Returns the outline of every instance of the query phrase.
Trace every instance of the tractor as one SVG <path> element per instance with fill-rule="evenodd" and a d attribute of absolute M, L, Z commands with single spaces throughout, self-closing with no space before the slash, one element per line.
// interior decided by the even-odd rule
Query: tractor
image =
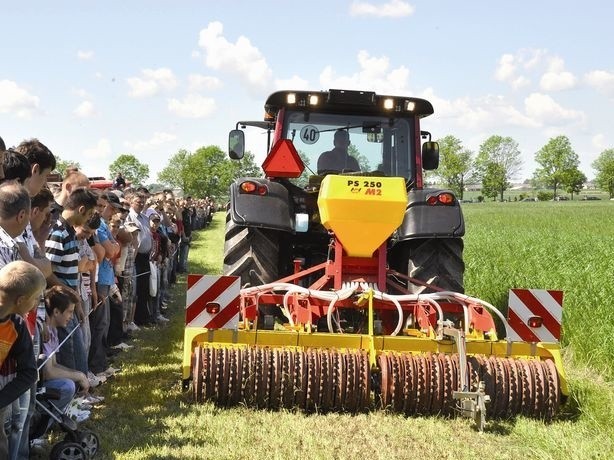
<path fill-rule="evenodd" d="M 232 182 L 226 218 L 223 276 L 188 275 L 183 366 L 184 388 L 191 388 L 196 402 L 211 401 L 224 407 L 241 403 L 259 408 L 354 413 L 379 408 L 412 415 L 470 416 L 481 431 L 488 417 L 504 418 L 522 415 L 551 420 L 568 391 L 559 349 L 562 292 L 533 289 L 511 289 L 507 319 L 494 305 L 464 293 L 463 236 L 466 230 L 459 201 L 451 190 L 426 188 L 424 172 L 439 167 L 439 146 L 421 126 L 422 119 L 434 113 L 432 103 L 420 98 L 380 95 L 369 91 L 333 90 L 325 91 L 277 91 L 266 99 L 264 121 L 240 121 L 229 135 L 229 156 L 239 162 L 245 154 L 245 129 L 250 126 L 266 133 L 268 155 L 262 165 L 264 177 L 241 177 Z"/>

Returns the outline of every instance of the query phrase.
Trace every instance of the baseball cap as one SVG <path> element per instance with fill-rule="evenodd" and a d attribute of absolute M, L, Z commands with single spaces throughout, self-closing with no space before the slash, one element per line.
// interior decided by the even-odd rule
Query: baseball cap
<path fill-rule="evenodd" d="M 135 231 L 140 231 L 140 230 L 139 226 L 132 222 L 126 222 L 124 226 L 125 230 L 131 233 Z"/>
<path fill-rule="evenodd" d="M 102 195 L 102 198 L 109 202 L 114 208 L 119 209 L 123 209 L 123 207 L 120 201 L 118 196 L 113 193 L 109 192 Z"/>

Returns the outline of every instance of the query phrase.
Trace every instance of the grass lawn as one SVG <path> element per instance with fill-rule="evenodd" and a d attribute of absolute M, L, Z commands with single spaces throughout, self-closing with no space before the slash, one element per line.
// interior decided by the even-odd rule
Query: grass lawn
<path fill-rule="evenodd" d="M 133 342 L 134 348 L 120 355 L 122 373 L 100 390 L 108 399 L 84 425 L 101 437 L 101 459 L 260 459 L 363 458 L 386 459 L 427 457 L 457 459 L 491 458 L 496 459 L 614 459 L 613 323 L 611 317 L 613 248 L 614 244 L 614 212 L 609 202 L 599 203 L 487 203 L 466 205 L 467 233 L 465 251 L 467 267 L 466 291 L 498 304 L 504 301 L 509 287 L 542 287 L 565 290 L 565 360 L 573 396 L 558 420 L 549 425 L 520 417 L 512 421 L 490 423 L 486 433 L 476 433 L 466 419 L 411 418 L 380 412 L 352 416 L 343 414 L 305 415 L 300 413 L 259 411 L 245 408 L 220 409 L 210 404 L 195 405 L 190 402 L 190 395 L 182 393 L 180 381 L 185 285 L 183 276 L 175 287 L 169 326 L 140 331 Z M 190 255 L 190 273 L 220 273 L 223 242 L 224 213 L 217 213 L 211 227 L 197 234 Z"/>

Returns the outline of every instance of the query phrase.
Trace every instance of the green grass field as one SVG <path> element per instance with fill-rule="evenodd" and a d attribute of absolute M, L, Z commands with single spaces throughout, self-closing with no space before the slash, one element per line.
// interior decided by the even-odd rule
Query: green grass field
<path fill-rule="evenodd" d="M 509 287 L 534 287 L 564 290 L 564 355 L 572 396 L 558 419 L 550 424 L 522 418 L 503 422 L 491 422 L 486 433 L 476 433 L 466 419 L 411 418 L 380 412 L 352 416 L 343 414 L 307 415 L 285 411 L 277 412 L 258 411 L 244 408 L 219 409 L 210 404 L 192 405 L 189 395 L 181 393 L 180 377 L 185 284 L 182 278 L 175 288 L 169 327 L 140 331 L 133 343 L 136 348 L 121 355 L 122 374 L 101 390 L 108 400 L 85 425 L 99 434 L 102 444 L 101 458 L 134 459 L 194 459 L 379 458 L 384 459 L 426 457 L 457 459 L 491 458 L 496 459 L 614 459 L 614 322 L 611 318 L 613 293 L 612 272 L 614 245 L 614 202 L 562 202 L 558 203 L 483 203 L 464 206 L 468 233 L 465 239 L 466 291 L 500 306 L 505 305 Z M 197 235 L 190 254 L 190 272 L 215 274 L 221 271 L 224 215 L 218 212 L 211 227 Z"/>

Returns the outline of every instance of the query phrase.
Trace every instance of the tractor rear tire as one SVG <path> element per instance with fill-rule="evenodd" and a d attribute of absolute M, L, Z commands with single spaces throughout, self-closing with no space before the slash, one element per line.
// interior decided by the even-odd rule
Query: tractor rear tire
<path fill-rule="evenodd" d="M 431 284 L 441 289 L 462 293 L 464 289 L 463 279 L 465 266 L 462 255 L 464 246 L 462 238 L 430 238 L 414 240 L 403 243 L 403 267 L 407 269 L 408 276 L 424 283 Z M 434 290 L 422 285 L 408 281 L 408 290 L 413 294 L 435 292 Z"/>
<path fill-rule="evenodd" d="M 223 274 L 241 277 L 241 287 L 266 284 L 278 279 L 279 267 L 279 233 L 274 230 L 237 225 L 230 217 L 230 210 L 228 210 L 226 217 L 223 269 Z"/>

